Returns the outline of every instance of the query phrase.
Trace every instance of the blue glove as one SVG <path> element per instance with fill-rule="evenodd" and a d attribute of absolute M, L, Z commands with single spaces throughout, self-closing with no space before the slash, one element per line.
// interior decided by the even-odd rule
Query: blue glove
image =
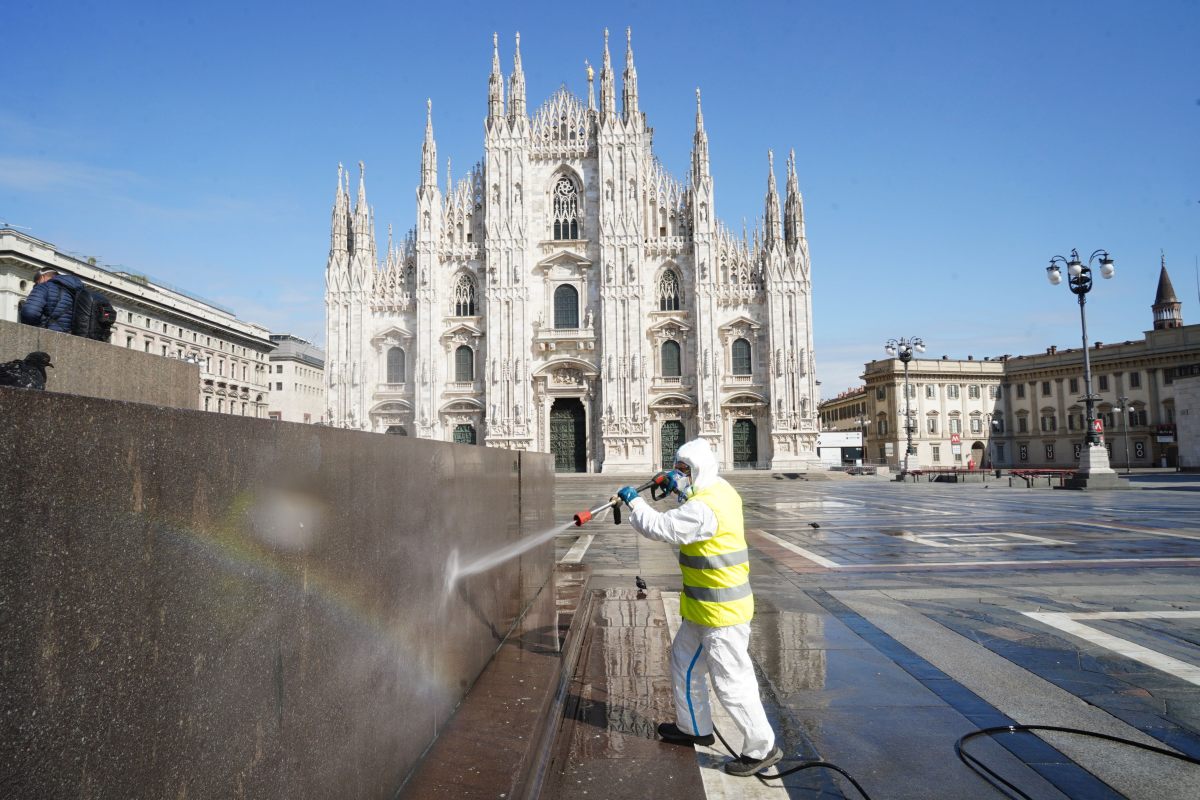
<path fill-rule="evenodd" d="M 682 472 L 674 469 L 664 472 L 665 478 L 664 485 L 669 492 L 683 492 L 681 485 L 686 479 Z"/>
<path fill-rule="evenodd" d="M 633 499 L 639 497 L 637 492 L 632 486 L 626 486 L 618 491 L 617 496 L 628 505 L 630 505 Z"/>

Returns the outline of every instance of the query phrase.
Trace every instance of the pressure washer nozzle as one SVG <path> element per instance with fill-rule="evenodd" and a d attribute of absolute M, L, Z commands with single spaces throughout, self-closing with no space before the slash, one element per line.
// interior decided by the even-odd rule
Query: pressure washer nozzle
<path fill-rule="evenodd" d="M 583 511 L 574 515 L 574 522 L 576 526 L 581 526 L 592 519 L 592 513 L 589 511 Z"/>

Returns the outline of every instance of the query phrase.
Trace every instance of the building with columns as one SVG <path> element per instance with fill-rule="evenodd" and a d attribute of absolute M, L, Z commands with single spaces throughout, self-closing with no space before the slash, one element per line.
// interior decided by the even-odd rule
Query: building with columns
<path fill-rule="evenodd" d="M 650 470 L 670 461 L 677 446 L 693 436 L 710 440 L 724 466 L 792 470 L 818 463 L 809 255 L 794 156 L 788 158 L 782 204 L 770 153 L 763 224 L 751 234 L 735 235 L 718 220 L 699 90 L 689 174 L 681 181 L 668 174 L 651 151 L 652 130 L 638 100 L 638 77 L 628 31 L 619 108 L 606 31 L 597 99 L 592 67 L 588 66 L 586 102 L 563 86 L 534 111 L 528 110 L 518 34 L 511 73 L 505 78 L 495 38 L 481 161 L 454 183 L 448 163 L 444 185 L 440 182 L 431 105 L 427 109 L 415 227 L 399 242 L 389 236 L 381 264 L 361 161 L 353 204 L 349 176 L 339 168 L 326 277 L 328 419 L 332 425 L 515 449 L 553 452 L 559 471 Z"/>
<path fill-rule="evenodd" d="M 907 405 L 903 366 L 899 359 L 882 359 L 865 364 L 865 423 L 843 409 L 860 406 L 857 396 L 847 395 L 822 404 L 822 413 L 831 431 L 862 423 L 865 430 L 867 457 L 873 462 L 899 468 L 906 447 L 905 414 L 907 409 L 916 450 L 909 468 L 965 467 L 972 460 L 978 467 L 1074 469 L 1079 466 L 1086 430 L 1082 349 L 1050 346 L 1043 353 L 975 359 L 913 359 L 909 365 Z M 1188 465 L 1181 462 L 1181 453 L 1197 453 L 1197 443 L 1182 440 L 1194 401 L 1177 394 L 1188 378 L 1200 375 L 1200 325 L 1184 325 L 1181 305 L 1171 283 L 1163 257 L 1152 308 L 1152 328 L 1137 339 L 1114 343 L 1092 342 L 1089 351 L 1097 415 L 1104 427 L 1103 439 L 1113 468 Z"/>
<path fill-rule="evenodd" d="M 268 356 L 275 348 L 265 327 L 239 318 L 230 309 L 142 274 L 97 265 L 95 258 L 82 258 L 58 250 L 57 246 L 11 228 L 0 228 L 0 319 L 18 321 L 18 304 L 31 292 L 37 270 L 47 267 L 80 278 L 86 286 L 107 296 L 117 313 L 109 341 L 115 345 L 161 356 L 190 361 L 199 364 L 198 409 L 218 413 L 263 418 L 268 416 L 269 391 Z"/>

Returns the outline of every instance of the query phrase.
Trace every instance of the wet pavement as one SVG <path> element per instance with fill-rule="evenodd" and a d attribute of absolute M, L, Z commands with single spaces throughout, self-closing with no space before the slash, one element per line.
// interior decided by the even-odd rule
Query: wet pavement
<path fill-rule="evenodd" d="M 1200 756 L 1200 481 L 1180 476 L 1135 476 L 1132 491 L 1093 493 L 1017 488 L 998 483 L 902 484 L 863 476 L 816 481 L 737 473 L 730 478 L 744 498 L 757 610 L 750 643 L 765 704 L 785 752 L 784 769 L 821 757 L 851 772 L 873 799 L 1005 797 L 957 759 L 953 748 L 958 737 L 982 727 L 1013 724 L 1057 725 L 1099 732 Z M 637 537 L 628 526 L 601 519 L 558 540 L 558 558 L 591 566 L 595 604 L 544 796 L 645 797 L 859 797 L 843 778 L 812 769 L 776 781 L 732 780 L 719 772 L 724 748 L 691 750 L 654 741 L 653 726 L 672 714 L 666 650 L 677 615 L 678 572 L 673 548 Z M 1100 740 L 1056 733 L 1023 733 L 973 740 L 966 748 L 1033 798 L 1200 798 L 1200 767 Z M 630 482 L 619 478 L 558 476 L 556 513 L 564 520 Z M 633 576 L 641 576 L 651 587 L 639 597 Z M 736 730 L 717 726 L 736 749 Z"/>

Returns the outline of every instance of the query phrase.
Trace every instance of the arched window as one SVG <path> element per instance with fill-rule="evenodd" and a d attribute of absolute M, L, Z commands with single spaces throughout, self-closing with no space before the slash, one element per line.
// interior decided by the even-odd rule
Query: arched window
<path fill-rule="evenodd" d="M 665 377 L 681 377 L 681 353 L 679 344 L 672 340 L 666 340 L 661 347 L 661 357 L 662 375 Z"/>
<path fill-rule="evenodd" d="M 457 348 L 455 352 L 455 380 L 458 382 L 472 382 L 474 379 L 474 354 L 472 348 L 463 344 Z"/>
<path fill-rule="evenodd" d="M 575 182 L 565 175 L 559 177 L 552 191 L 553 235 L 553 240 L 573 240 L 580 238 L 580 211 L 579 192 Z"/>
<path fill-rule="evenodd" d="M 737 375 L 752 375 L 751 352 L 751 345 L 746 339 L 740 338 L 734 341 L 732 345 L 732 374 Z"/>
<path fill-rule="evenodd" d="M 475 285 L 470 275 L 464 273 L 459 276 L 455 286 L 454 293 L 453 316 L 475 316 Z"/>
<path fill-rule="evenodd" d="M 554 329 L 577 329 L 579 325 L 578 292 L 574 286 L 564 283 L 556 288 L 553 295 L 554 307 Z"/>
<path fill-rule="evenodd" d="M 680 307 L 680 293 L 678 276 L 674 270 L 668 269 L 661 274 L 658 286 L 658 296 L 661 311 L 678 311 Z"/>
<path fill-rule="evenodd" d="M 391 347 L 387 353 L 387 383 L 394 384 L 405 383 L 405 354 L 402 348 L 398 347 Z"/>

